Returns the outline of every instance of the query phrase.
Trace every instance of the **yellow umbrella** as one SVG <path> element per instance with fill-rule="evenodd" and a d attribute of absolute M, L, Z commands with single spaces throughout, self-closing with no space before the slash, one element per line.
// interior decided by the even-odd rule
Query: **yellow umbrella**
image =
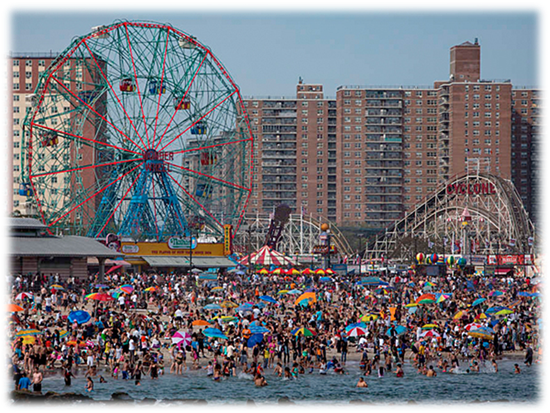
<path fill-rule="evenodd" d="M 213 288 L 210 290 L 213 291 L 223 290 L 223 287 L 219 286 L 217 286 Z"/>
<path fill-rule="evenodd" d="M 418 304 L 414 302 L 407 304 L 404 306 L 409 308 L 411 307 L 415 307 L 419 305 Z"/>
<path fill-rule="evenodd" d="M 439 326 L 436 324 L 426 324 L 421 328 L 424 329 L 429 329 L 436 328 Z"/>
<path fill-rule="evenodd" d="M 235 303 L 231 301 L 226 300 L 221 303 L 220 306 L 226 308 L 235 308 L 239 306 Z"/>
<path fill-rule="evenodd" d="M 361 317 L 361 321 L 373 321 L 379 318 L 380 317 L 376 314 L 366 314 Z"/>
<path fill-rule="evenodd" d="M 33 336 L 23 336 L 25 337 L 17 338 L 14 341 L 14 343 L 18 341 L 20 339 L 22 339 L 22 344 L 34 344 L 36 340 L 37 339 Z"/>
<path fill-rule="evenodd" d="M 267 269 L 263 268 L 259 270 L 258 273 L 262 275 L 270 274 L 269 273 L 269 271 Z"/>
<path fill-rule="evenodd" d="M 465 315 L 466 315 L 467 311 L 465 310 L 461 310 L 457 312 L 453 317 L 453 319 L 457 320 L 461 318 Z"/>

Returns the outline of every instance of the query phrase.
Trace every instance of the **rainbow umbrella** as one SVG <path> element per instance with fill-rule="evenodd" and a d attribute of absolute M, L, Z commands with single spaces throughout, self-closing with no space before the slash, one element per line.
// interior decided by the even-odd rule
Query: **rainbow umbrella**
<path fill-rule="evenodd" d="M 103 301 L 111 301 L 115 299 L 111 296 L 111 295 L 103 293 L 91 293 L 93 294 L 86 295 L 85 298 L 86 299 L 90 300 Z"/>
<path fill-rule="evenodd" d="M 66 330 L 61 330 L 59 334 L 60 339 L 61 338 L 64 338 L 69 335 L 69 332 Z"/>
<path fill-rule="evenodd" d="M 149 292 L 154 292 L 158 290 L 158 287 L 151 286 L 153 287 L 149 287 L 144 290 L 144 291 Z"/>
<path fill-rule="evenodd" d="M 449 294 L 445 294 L 441 293 L 443 294 L 439 294 L 437 300 L 436 298 L 436 303 L 440 303 L 451 297 L 451 295 Z"/>
<path fill-rule="evenodd" d="M 36 329 L 24 329 L 26 330 L 21 330 L 17 332 L 14 336 L 15 337 L 34 336 L 42 334 L 42 332 Z"/>
<path fill-rule="evenodd" d="M 357 322 L 359 323 L 353 323 L 346 326 L 345 329 L 347 331 L 358 327 L 364 329 L 367 327 L 365 323 L 361 322 Z"/>
<path fill-rule="evenodd" d="M 303 328 L 296 329 L 291 332 L 292 334 L 296 336 L 301 334 L 302 335 L 306 337 L 311 337 L 316 335 L 317 334 L 313 331 L 309 329 L 303 327 Z"/>
<path fill-rule="evenodd" d="M 134 291 L 134 287 L 131 285 L 127 284 L 119 287 L 118 289 L 128 294 L 130 294 Z"/>
<path fill-rule="evenodd" d="M 418 305 L 419 304 L 414 302 L 412 303 L 406 304 L 405 307 L 409 308 L 413 307 L 417 307 Z"/>
<path fill-rule="evenodd" d="M 62 286 L 57 284 L 54 284 L 49 287 L 49 288 L 59 290 L 63 290 L 66 289 Z"/>
<path fill-rule="evenodd" d="M 427 330 L 434 329 L 432 328 L 436 328 L 439 326 L 436 324 L 425 324 L 422 328 L 422 329 Z"/>
<path fill-rule="evenodd" d="M 435 295 L 430 293 L 425 293 L 427 294 L 422 294 L 416 301 L 417 304 L 426 304 L 433 303 L 437 300 L 436 299 Z"/>

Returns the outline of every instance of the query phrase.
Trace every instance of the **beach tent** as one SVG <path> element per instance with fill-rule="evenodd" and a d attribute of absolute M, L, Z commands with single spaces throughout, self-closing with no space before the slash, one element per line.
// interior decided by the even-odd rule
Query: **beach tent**
<path fill-rule="evenodd" d="M 240 264 L 248 266 L 249 262 L 255 265 L 263 265 L 267 266 L 271 265 L 280 266 L 292 265 L 296 265 L 296 263 L 288 257 L 274 250 L 266 245 L 261 248 L 257 251 L 247 256 L 240 260 Z"/>

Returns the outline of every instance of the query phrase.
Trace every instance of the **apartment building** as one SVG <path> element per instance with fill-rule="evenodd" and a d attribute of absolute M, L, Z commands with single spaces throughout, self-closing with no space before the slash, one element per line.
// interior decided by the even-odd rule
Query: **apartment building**
<path fill-rule="evenodd" d="M 25 115 L 32 111 L 37 102 L 38 96 L 35 92 L 44 72 L 56 58 L 57 54 L 22 54 L 10 56 L 8 67 L 8 79 L 11 79 L 11 108 L 14 116 L 8 135 L 13 137 L 12 155 L 12 170 L 10 200 L 13 210 L 23 214 L 37 214 L 36 203 L 29 201 L 27 194 L 35 190 L 40 192 L 42 211 L 52 207 L 60 211 L 71 199 L 87 197 L 85 189 L 92 187 L 109 175 L 108 167 L 96 171 L 88 169 L 82 171 L 78 179 L 70 172 L 62 173 L 63 167 L 80 168 L 100 160 L 100 154 L 96 147 L 83 139 L 78 139 L 79 135 L 87 139 L 94 138 L 99 141 L 106 139 L 101 133 L 101 128 L 96 118 L 106 112 L 101 98 L 94 100 L 94 112 L 84 124 L 79 124 L 74 115 L 78 111 L 84 110 L 78 101 L 86 98 L 97 81 L 97 71 L 95 65 L 87 65 L 85 60 L 68 59 L 60 65 L 55 74 L 55 82 L 51 81 L 41 103 L 42 110 L 34 124 L 33 144 L 36 149 L 33 153 L 33 186 L 28 181 L 29 170 L 23 171 L 29 164 L 27 159 L 23 159 L 30 138 L 28 129 L 24 130 Z M 73 231 L 73 226 L 86 227 L 93 219 L 100 198 L 85 211 L 70 211 L 64 218 L 63 222 L 69 233 Z M 64 133 L 77 131 L 75 135 Z"/>
<path fill-rule="evenodd" d="M 337 171 L 336 136 L 336 100 L 325 98 L 322 85 L 314 84 L 305 84 L 300 79 L 296 91 L 296 97 L 270 98 L 245 98 L 244 102 L 255 138 L 253 176 L 252 185 L 253 191 L 247 213 L 271 213 L 279 204 L 287 204 L 294 212 L 310 214 L 336 220 L 337 200 L 337 186 L 336 175 Z"/>

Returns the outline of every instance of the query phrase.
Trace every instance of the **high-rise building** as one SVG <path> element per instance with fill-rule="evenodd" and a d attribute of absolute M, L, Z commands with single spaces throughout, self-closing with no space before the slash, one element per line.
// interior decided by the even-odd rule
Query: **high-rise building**
<path fill-rule="evenodd" d="M 25 215 L 36 215 L 43 211 L 62 211 L 70 201 L 88 196 L 85 190 L 104 180 L 108 174 L 102 169 L 94 170 L 88 166 L 100 163 L 99 151 L 90 142 L 93 137 L 98 141 L 104 140 L 101 127 L 95 119 L 105 112 L 105 107 L 101 98 L 96 99 L 93 104 L 93 113 L 88 116 L 87 122 L 80 124 L 74 115 L 90 93 L 98 76 L 97 65 L 87 65 L 87 59 L 70 59 L 60 62 L 49 80 L 49 86 L 44 86 L 42 75 L 58 55 L 52 54 L 11 55 L 9 67 L 9 76 L 12 80 L 12 98 L 13 122 L 9 132 L 13 139 L 13 159 L 10 198 L 13 210 Z M 90 224 L 101 199 L 96 199 L 85 212 L 69 210 L 63 213 L 63 225 L 69 233 L 74 232 L 74 227 L 85 228 Z M 39 100 L 41 109 L 28 125 L 24 125 L 26 115 L 34 110 Z M 25 195 L 35 190 L 39 192 L 40 206 L 33 198 Z M 32 139 L 33 151 L 27 151 L 31 141 L 29 126 L 34 129 Z M 44 89 L 43 96 L 35 92 L 40 83 Z M 81 171 L 78 177 L 70 172 L 75 170 Z M 27 180 L 32 173 L 32 182 L 23 181 L 23 177 Z"/>
<path fill-rule="evenodd" d="M 252 183 L 253 193 L 248 209 L 248 213 L 271 213 L 279 204 L 286 204 L 295 212 L 325 217 L 336 221 L 337 201 L 337 161 L 336 100 L 324 98 L 323 85 L 305 84 L 300 80 L 297 86 L 296 97 L 272 98 L 249 98 L 244 101 L 255 137 L 253 179 Z"/>

